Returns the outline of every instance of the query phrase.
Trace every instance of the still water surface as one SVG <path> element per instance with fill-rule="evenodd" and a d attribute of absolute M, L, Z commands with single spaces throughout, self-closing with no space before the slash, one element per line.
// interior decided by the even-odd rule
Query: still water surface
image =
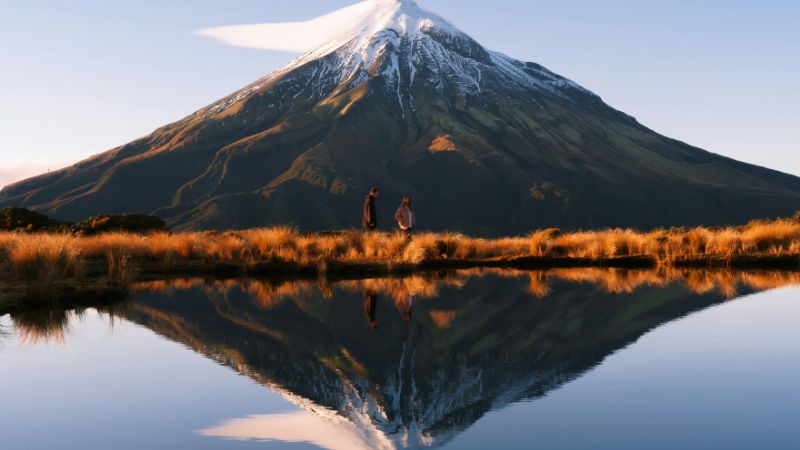
<path fill-rule="evenodd" d="M 139 285 L 127 303 L 102 311 L 31 313 L 0 317 L 0 386 L 2 449 L 115 449 L 388 448 L 702 449 L 800 448 L 800 291 L 789 274 L 736 275 L 713 273 L 670 275 L 639 272 L 583 271 L 539 273 L 496 272 L 338 283 L 205 282 L 199 279 Z"/>

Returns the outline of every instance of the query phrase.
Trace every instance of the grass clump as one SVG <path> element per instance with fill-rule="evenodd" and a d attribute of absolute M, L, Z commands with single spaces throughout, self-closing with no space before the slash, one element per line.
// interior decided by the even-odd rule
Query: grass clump
<path fill-rule="evenodd" d="M 800 221 L 794 218 L 768 221 L 754 221 L 741 227 L 710 228 L 706 227 L 662 229 L 644 232 L 630 229 L 613 229 L 597 231 L 582 231 L 563 234 L 550 229 L 532 233 L 529 239 L 531 256 L 546 257 L 565 257 L 598 259 L 628 256 L 642 256 L 651 257 L 663 265 L 668 265 L 680 258 L 718 256 L 731 258 L 735 255 L 798 255 L 800 248 Z"/>
<path fill-rule="evenodd" d="M 14 275 L 20 279 L 44 283 L 60 279 L 77 279 L 82 277 L 84 268 L 82 259 L 73 239 L 63 235 L 37 235 L 33 237 L 26 237 L 20 236 L 16 239 L 5 239 L 7 257 Z"/>

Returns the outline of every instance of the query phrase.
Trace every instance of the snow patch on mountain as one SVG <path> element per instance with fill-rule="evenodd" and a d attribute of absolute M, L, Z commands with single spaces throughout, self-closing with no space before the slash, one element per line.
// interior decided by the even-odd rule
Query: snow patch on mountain
<path fill-rule="evenodd" d="M 324 57 L 345 47 L 353 54 L 365 55 L 370 48 L 385 41 L 376 42 L 376 37 L 386 39 L 385 34 L 403 35 L 411 38 L 433 28 L 453 32 L 459 31 L 441 17 L 423 10 L 413 0 L 370 0 L 350 7 L 347 13 L 352 15 L 349 20 L 352 25 L 344 27 L 330 37 L 327 42 L 297 58 L 284 69 L 288 70 L 300 66 L 310 61 Z"/>
<path fill-rule="evenodd" d="M 289 84 L 299 89 L 295 97 L 307 87 L 312 86 L 313 93 L 306 99 L 320 101 L 327 97 L 345 92 L 375 78 L 383 78 L 386 93 L 395 98 L 402 117 L 406 116 L 407 110 L 414 111 L 413 89 L 416 83 L 425 83 L 443 95 L 478 96 L 489 90 L 517 89 L 520 98 L 531 97 L 525 95 L 530 89 L 571 101 L 574 95 L 595 95 L 573 82 L 557 75 L 536 64 L 524 63 L 497 52 L 491 52 L 444 19 L 419 7 L 413 0 L 369 0 L 311 21 L 320 24 L 328 23 L 331 18 L 344 23 L 328 35 L 327 41 L 302 55 L 275 72 L 203 111 L 204 115 L 214 115 L 229 108 L 267 86 L 271 89 Z"/>

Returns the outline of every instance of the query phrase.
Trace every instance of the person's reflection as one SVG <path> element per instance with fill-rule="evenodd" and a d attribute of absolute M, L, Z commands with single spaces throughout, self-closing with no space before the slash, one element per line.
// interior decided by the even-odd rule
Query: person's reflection
<path fill-rule="evenodd" d="M 401 297 L 396 300 L 395 304 L 397 308 L 401 313 L 403 320 L 406 324 L 410 324 L 414 302 L 413 294 L 409 293 Z"/>
<path fill-rule="evenodd" d="M 369 324 L 372 330 L 377 330 L 378 326 L 376 314 L 378 294 L 374 291 L 368 289 L 364 291 L 364 306 L 365 314 L 367 318 Z"/>

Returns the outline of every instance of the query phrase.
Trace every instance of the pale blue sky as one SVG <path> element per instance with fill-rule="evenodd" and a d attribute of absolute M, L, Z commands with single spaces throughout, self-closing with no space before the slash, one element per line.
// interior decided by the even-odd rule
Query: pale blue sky
<path fill-rule="evenodd" d="M 800 2 L 793 0 L 742 1 L 738 0 L 558 0 L 419 0 L 420 5 L 440 14 L 486 46 L 524 60 L 537 62 L 579 83 L 603 97 L 609 104 L 634 116 L 656 131 L 717 153 L 800 175 L 800 56 Z M 356 2 L 352 0 L 279 1 L 275 0 L 140 0 L 122 3 L 103 0 L 0 0 L 0 168 L 0 184 L 38 170 L 53 169 L 127 142 L 190 113 L 288 62 L 294 54 L 231 47 L 191 32 L 222 25 L 306 20 Z"/>

